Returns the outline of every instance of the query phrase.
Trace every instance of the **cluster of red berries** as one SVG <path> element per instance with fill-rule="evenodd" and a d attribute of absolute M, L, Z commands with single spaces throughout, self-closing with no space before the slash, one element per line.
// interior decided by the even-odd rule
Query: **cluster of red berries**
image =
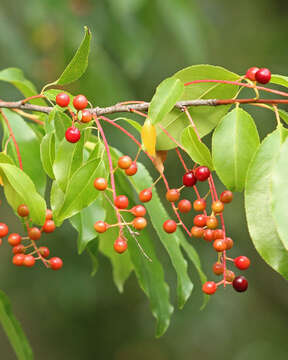
<path fill-rule="evenodd" d="M 265 84 L 269 82 L 271 78 L 271 73 L 269 69 L 265 68 L 252 67 L 248 69 L 246 73 L 246 78 L 247 78 L 252 81 L 256 81 L 262 84 Z"/>
<path fill-rule="evenodd" d="M 80 120 L 79 121 L 83 123 L 89 123 L 92 119 L 92 114 L 90 110 L 86 109 L 87 105 L 88 107 L 88 102 L 87 98 L 83 95 L 78 95 L 73 98 L 73 105 L 76 110 L 81 116 Z M 73 125 L 67 129 L 65 134 L 66 140 L 72 143 L 75 143 L 79 141 L 81 136 L 80 130 L 76 127 L 74 126 L 74 122 L 73 120 Z M 61 107 L 68 107 L 69 103 L 70 103 L 70 99 L 69 95 L 63 92 L 59 93 L 56 97 L 56 104 Z M 69 110 L 73 113 L 71 109 Z M 73 119 L 74 121 L 74 117 L 73 115 Z M 78 115 L 77 118 L 78 120 Z"/>
<path fill-rule="evenodd" d="M 52 233 L 55 229 L 55 224 L 53 220 L 53 215 L 51 210 L 47 209 L 45 222 L 42 228 L 34 227 L 29 227 L 29 208 L 24 204 L 20 204 L 17 210 L 18 215 L 22 217 L 27 228 L 27 236 L 23 237 L 17 233 L 11 233 L 8 237 L 8 242 L 12 247 L 13 256 L 12 261 L 14 265 L 19 266 L 34 267 L 36 260 L 42 260 L 47 266 L 54 270 L 58 270 L 62 268 L 63 264 L 62 260 L 58 257 L 53 257 L 49 259 L 50 251 L 48 247 L 42 246 L 38 247 L 35 242 L 40 239 L 42 232 L 47 233 Z M 9 232 L 8 226 L 4 223 L 0 223 L 0 246 L 2 242 L 2 238 L 7 236 Z M 28 243 L 26 245 L 22 244 L 24 240 Z"/>

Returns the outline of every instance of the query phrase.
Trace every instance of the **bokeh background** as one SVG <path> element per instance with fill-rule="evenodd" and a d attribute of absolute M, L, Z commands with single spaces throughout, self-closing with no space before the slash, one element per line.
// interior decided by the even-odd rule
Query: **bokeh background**
<path fill-rule="evenodd" d="M 204 311 L 200 311 L 201 299 L 200 283 L 191 265 L 190 271 L 195 284 L 193 295 L 182 311 L 176 309 L 167 333 L 160 339 L 154 339 L 154 320 L 150 312 L 148 302 L 132 275 L 128 281 L 123 294 L 119 294 L 113 284 L 110 263 L 101 255 L 99 269 L 95 277 L 90 277 L 90 258 L 86 255 L 77 256 L 76 232 L 67 224 L 48 239 L 54 253 L 63 257 L 65 265 L 62 271 L 54 273 L 37 266 L 33 269 L 18 269 L 11 265 L 10 250 L 7 245 L 1 247 L 0 276 L 0 288 L 9 295 L 15 312 L 29 337 L 37 360 L 89 359 L 114 360 L 184 360 L 189 359 L 214 360 L 287 359 L 288 283 L 267 266 L 257 254 L 249 238 L 245 221 L 242 194 L 235 194 L 235 200 L 225 215 L 229 233 L 236 243 L 231 255 L 246 254 L 252 259 L 252 267 L 246 272 L 249 279 L 249 291 L 238 295 L 231 289 L 221 290 L 212 299 Z M 134 99 L 149 100 L 157 84 L 164 78 L 189 65 L 201 63 L 220 65 L 241 74 L 254 65 L 269 67 L 273 73 L 287 74 L 288 49 L 287 44 L 287 1 L 245 0 L 240 2 L 199 0 L 61 0 L 0 0 L 0 69 L 7 67 L 20 67 L 39 89 L 46 83 L 55 80 L 70 59 L 82 38 L 84 25 L 89 25 L 93 34 L 92 52 L 88 71 L 82 79 L 69 88 L 71 92 L 85 93 L 93 103 L 101 106 L 124 100 Z M 252 109 L 257 116 L 257 125 L 262 137 L 276 125 L 271 113 Z M 195 243 L 206 271 L 210 274 L 215 255 L 204 243 Z M 4 202 L 0 209 L 1 221 L 5 221 L 16 231 L 21 231 L 21 225 Z M 0 360 L 14 360 L 15 356 L 2 329 L 0 329 Z M 175 301 L 175 276 L 160 246 L 158 250 L 166 270 L 166 278 L 173 288 L 172 296 Z M 111 130 L 108 138 L 125 152 L 134 151 L 133 145 L 122 140 Z M 170 158 L 172 170 L 168 173 L 171 183 L 178 184 L 183 169 Z M 12 100 L 20 96 L 11 87 L 0 83 L 0 98 Z"/>

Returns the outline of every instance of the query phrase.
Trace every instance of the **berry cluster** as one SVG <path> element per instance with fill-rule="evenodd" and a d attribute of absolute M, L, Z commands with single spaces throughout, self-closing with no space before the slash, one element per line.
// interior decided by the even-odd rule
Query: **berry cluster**
<path fill-rule="evenodd" d="M 2 242 L 2 238 L 8 236 L 8 242 L 12 247 L 13 258 L 12 259 L 13 264 L 17 266 L 33 267 L 37 260 L 41 260 L 46 266 L 54 270 L 58 270 L 62 268 L 63 264 L 62 260 L 58 257 L 53 257 L 49 259 L 50 251 L 48 247 L 42 246 L 38 247 L 36 243 L 41 237 L 42 233 L 52 233 L 55 229 L 55 224 L 53 220 L 53 215 L 51 210 L 47 209 L 45 222 L 42 228 L 40 229 L 34 226 L 30 226 L 29 215 L 29 208 L 24 204 L 20 204 L 17 210 L 18 215 L 23 218 L 23 222 L 27 230 L 27 236 L 22 236 L 17 233 L 11 233 L 8 235 L 9 231 L 8 226 L 4 223 L 0 223 L 0 246 Z"/>

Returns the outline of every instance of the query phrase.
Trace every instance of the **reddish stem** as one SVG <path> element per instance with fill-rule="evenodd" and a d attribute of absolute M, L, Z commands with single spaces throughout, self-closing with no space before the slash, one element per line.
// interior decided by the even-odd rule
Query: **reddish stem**
<path fill-rule="evenodd" d="M 45 98 L 45 95 L 43 94 L 39 94 L 37 95 L 33 95 L 35 96 L 28 97 L 22 100 L 21 101 L 22 105 L 23 104 L 30 101 L 31 100 L 41 98 Z"/>
<path fill-rule="evenodd" d="M 186 173 L 187 172 L 189 171 L 186 165 L 180 152 L 178 148 L 175 148 L 177 154 L 179 159 L 182 164 L 183 167 Z"/>

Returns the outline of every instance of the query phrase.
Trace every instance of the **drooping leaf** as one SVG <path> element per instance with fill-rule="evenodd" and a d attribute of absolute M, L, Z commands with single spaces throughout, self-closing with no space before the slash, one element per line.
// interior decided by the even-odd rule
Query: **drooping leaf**
<path fill-rule="evenodd" d="M 25 204 L 28 206 L 30 213 L 30 217 L 35 224 L 42 225 L 44 224 L 46 211 L 46 205 L 45 201 L 36 191 L 35 186 L 32 181 L 26 173 L 14 165 L 6 163 L 0 163 L 0 172 L 4 185 L 4 191 L 8 202 L 15 212 L 20 204 Z"/>
<path fill-rule="evenodd" d="M 244 188 L 247 170 L 252 157 L 259 145 L 259 136 L 253 118 L 245 111 L 241 108 L 237 107 L 226 115 L 218 125 L 214 132 L 212 140 L 212 153 L 214 166 L 219 177 L 227 188 L 233 191 L 242 191 Z"/>
<path fill-rule="evenodd" d="M 175 78 L 168 78 L 163 81 L 159 84 L 153 97 L 150 103 L 148 113 L 148 117 L 153 125 L 163 120 L 166 115 L 171 111 L 175 104 L 181 97 L 184 91 L 184 85 L 179 79 Z"/>
<path fill-rule="evenodd" d="M 186 86 L 184 93 L 181 97 L 180 101 L 198 99 L 224 99 L 233 98 L 236 94 L 238 90 L 238 86 L 226 84 L 214 83 L 200 83 Z M 203 80 L 208 79 L 213 80 L 224 80 L 235 81 L 241 78 L 240 76 L 221 67 L 209 65 L 194 65 L 186 68 L 176 73 L 173 77 L 179 79 L 184 83 L 196 80 Z M 190 107 L 189 112 L 201 137 L 207 134 L 213 130 L 221 119 L 227 112 L 230 106 L 208 106 Z M 160 123 L 178 142 L 180 142 L 182 131 L 191 124 L 187 118 L 186 114 L 177 109 L 173 109 Z M 175 143 L 157 126 L 157 141 L 156 150 L 168 150 L 176 147 Z"/>
<path fill-rule="evenodd" d="M 91 259 L 92 265 L 91 277 L 92 275 L 93 277 L 96 273 L 98 269 L 98 251 L 99 243 L 97 238 L 88 242 L 86 249 Z"/>
<path fill-rule="evenodd" d="M 281 129 L 278 129 L 264 139 L 254 156 L 249 167 L 247 175 L 245 191 L 245 205 L 247 222 L 250 235 L 255 248 L 265 261 L 276 271 L 281 274 L 284 278 L 288 279 L 288 253 L 283 245 L 276 228 L 272 214 L 271 207 L 271 182 L 273 174 L 273 168 L 278 157 L 281 147 Z"/>
<path fill-rule="evenodd" d="M 36 187 L 38 192 L 42 195 L 44 195 L 46 184 L 46 176 L 43 170 L 40 155 L 40 141 L 33 131 L 23 119 L 23 118 L 13 111 L 4 108 L 2 111 L 9 121 L 9 123 L 13 132 L 18 145 L 23 167 L 23 169 L 32 180 Z M 18 157 L 14 143 L 11 138 L 7 147 L 7 152 L 11 157 L 16 165 L 19 166 Z M 8 129 L 6 122 L 2 118 L 3 129 L 4 127 L 3 148 L 10 135 Z"/>
<path fill-rule="evenodd" d="M 41 143 L 40 146 L 40 154 L 43 167 L 43 168 L 48 176 L 52 179 L 56 178 L 55 177 L 53 171 L 53 165 L 55 158 L 55 133 L 47 133 L 43 138 Z"/>
<path fill-rule="evenodd" d="M 19 322 L 15 317 L 12 311 L 10 302 L 8 298 L 4 292 L 0 291 L 0 321 L 7 336 L 19 360 L 31 360 L 34 358 L 33 355 L 32 350 L 28 341 L 23 331 Z"/>
<path fill-rule="evenodd" d="M 211 156 L 210 152 L 208 148 L 204 143 L 199 140 L 195 131 L 192 127 L 188 127 L 182 132 L 181 142 L 186 151 L 194 162 L 199 164 L 200 165 L 206 166 L 211 170 L 213 170 L 213 165 Z"/>

